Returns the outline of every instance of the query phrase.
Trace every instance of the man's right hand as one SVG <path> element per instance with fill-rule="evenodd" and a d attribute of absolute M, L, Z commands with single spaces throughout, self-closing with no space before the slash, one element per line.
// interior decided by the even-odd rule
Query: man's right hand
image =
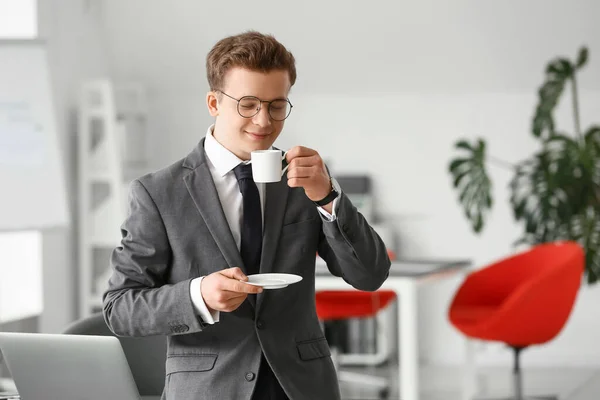
<path fill-rule="evenodd" d="M 236 267 L 218 271 L 204 277 L 202 280 L 200 289 L 202 297 L 205 303 L 210 310 L 224 312 L 230 312 L 236 310 L 246 298 L 248 294 L 257 294 L 263 291 L 262 287 L 251 285 L 243 282 L 249 280 L 240 268 Z"/>

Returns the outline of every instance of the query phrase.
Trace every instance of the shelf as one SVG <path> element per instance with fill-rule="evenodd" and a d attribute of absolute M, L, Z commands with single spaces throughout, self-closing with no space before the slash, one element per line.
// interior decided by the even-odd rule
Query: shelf
<path fill-rule="evenodd" d="M 81 146 L 79 146 L 80 194 L 79 226 L 82 237 L 79 246 L 80 261 L 79 288 L 81 303 L 79 309 L 80 317 L 88 316 L 103 306 L 101 298 L 104 284 L 98 286 L 98 279 L 108 282 L 109 270 L 105 270 L 104 261 L 99 261 L 99 250 L 113 249 L 121 245 L 121 226 L 126 218 L 129 188 L 132 180 L 146 174 L 149 168 L 145 164 L 146 157 L 144 136 L 139 136 L 146 127 L 144 123 L 146 118 L 143 86 L 138 84 L 128 85 L 121 88 L 106 79 L 83 83 L 80 107 L 80 125 Z M 115 90 L 119 91 L 119 96 L 115 96 Z M 102 266 L 96 264 L 102 262 Z"/>
<path fill-rule="evenodd" d="M 134 180 L 152 171 L 147 167 L 133 167 L 124 171 L 124 175 L 122 178 L 122 183 L 124 183 L 126 191 L 127 191 L 129 184 Z M 89 173 L 89 180 L 94 183 L 111 183 L 113 178 L 108 171 L 97 170 Z"/>
<path fill-rule="evenodd" d="M 106 110 L 102 107 L 92 107 L 87 110 L 86 111 L 88 118 L 104 119 L 111 116 L 107 116 Z"/>
<path fill-rule="evenodd" d="M 0 377 L 0 392 L 17 392 L 15 384 L 13 379 L 8 378 Z"/>
<path fill-rule="evenodd" d="M 106 183 L 110 182 L 112 178 L 110 174 L 106 171 L 94 171 L 89 174 L 89 178 L 91 182 L 98 183 Z"/>
<path fill-rule="evenodd" d="M 135 179 L 139 178 L 153 171 L 149 166 L 132 166 L 130 167 L 124 167 L 123 175 L 124 173 L 123 181 L 126 185 L 126 193 L 128 188 L 129 183 Z"/>
<path fill-rule="evenodd" d="M 102 300 L 102 295 L 100 294 L 96 294 L 92 293 L 88 299 L 88 304 L 89 302 L 90 307 L 97 308 L 101 308 L 103 307 Z"/>
<path fill-rule="evenodd" d="M 120 245 L 121 239 L 120 235 L 116 240 L 112 238 L 108 238 L 102 237 L 92 236 L 90 240 L 90 246 L 98 248 L 114 248 Z"/>
<path fill-rule="evenodd" d="M 115 246 L 119 244 L 121 239 L 121 233 L 119 228 L 124 220 L 124 215 L 127 205 L 126 192 L 122 192 L 122 198 L 113 195 L 109 197 L 96 208 L 92 212 L 90 216 L 90 232 L 92 232 L 90 239 L 90 244 L 98 246 Z"/>

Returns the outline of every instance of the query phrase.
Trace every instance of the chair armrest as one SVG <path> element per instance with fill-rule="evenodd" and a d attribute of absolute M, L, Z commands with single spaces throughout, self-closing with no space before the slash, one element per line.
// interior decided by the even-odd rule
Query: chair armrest
<path fill-rule="evenodd" d="M 512 279 L 503 274 L 499 274 L 497 270 L 491 270 L 487 267 L 469 274 L 464 281 L 457 292 L 453 300 L 453 305 L 480 305 L 499 306 L 508 297 L 514 288 L 515 284 Z"/>
<path fill-rule="evenodd" d="M 513 340 L 520 340 L 528 344 L 543 343 L 558 335 L 564 326 L 571 312 L 581 285 L 581 275 L 564 269 L 542 277 L 538 280 L 533 280 L 515 290 L 505 301 L 495 318 L 499 324 L 501 320 L 511 321 L 512 331 L 517 333 Z M 494 326 L 494 321 L 489 322 Z M 521 326 L 521 329 L 513 329 Z"/>

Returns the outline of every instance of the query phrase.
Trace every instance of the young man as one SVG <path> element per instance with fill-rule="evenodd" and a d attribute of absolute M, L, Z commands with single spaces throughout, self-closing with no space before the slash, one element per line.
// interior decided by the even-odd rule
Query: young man
<path fill-rule="evenodd" d="M 256 184 L 251 178 L 251 169 L 243 163 L 253 150 L 270 149 L 281 132 L 292 107 L 287 97 L 296 79 L 294 56 L 271 36 L 250 32 L 220 40 L 207 56 L 207 74 L 211 90 L 207 94 L 208 112 L 216 119 L 206 135 L 187 157 L 164 169 L 135 180 L 131 186 L 128 215 L 122 227 L 122 243 L 112 254 L 113 273 L 103 298 L 105 319 L 115 334 L 129 336 L 168 335 L 167 377 L 163 398 L 171 400 L 274 399 L 340 399 L 340 393 L 328 346 L 320 327 L 315 308 L 315 253 L 325 259 L 331 272 L 361 290 L 377 290 L 387 277 L 390 265 L 385 245 L 331 178 L 318 152 L 302 146 L 291 148 L 285 157 L 290 166 L 280 183 Z M 280 272 L 301 275 L 303 280 L 283 289 L 267 290 L 245 283 L 247 275 L 258 273 Z"/>

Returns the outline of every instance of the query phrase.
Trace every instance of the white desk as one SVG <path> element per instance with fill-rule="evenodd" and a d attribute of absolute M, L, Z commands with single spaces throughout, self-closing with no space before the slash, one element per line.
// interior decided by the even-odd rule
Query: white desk
<path fill-rule="evenodd" d="M 404 400 L 419 400 L 419 380 L 418 334 L 417 330 L 418 322 L 417 291 L 418 284 L 446 278 L 461 273 L 467 273 L 472 262 L 465 260 L 453 261 L 443 260 L 400 260 L 392 263 L 389 276 L 380 289 L 390 289 L 396 293 L 399 304 L 398 309 L 398 347 L 400 398 Z M 316 271 L 315 286 L 316 290 L 343 290 L 354 289 L 341 278 L 332 276 L 327 269 L 324 261 L 318 257 Z"/>

